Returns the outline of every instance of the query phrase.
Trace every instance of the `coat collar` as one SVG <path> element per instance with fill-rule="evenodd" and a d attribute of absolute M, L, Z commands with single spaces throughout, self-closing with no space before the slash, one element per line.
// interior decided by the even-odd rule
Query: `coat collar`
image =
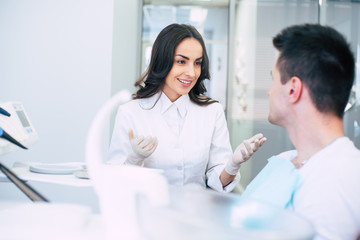
<path fill-rule="evenodd" d="M 190 101 L 188 94 L 183 95 L 176 100 L 177 101 L 171 102 L 170 100 L 163 91 L 160 97 L 159 102 L 161 102 L 161 112 L 162 114 L 168 110 L 171 106 L 175 105 L 177 108 L 182 118 L 184 118 L 186 115 L 187 111 Z"/>

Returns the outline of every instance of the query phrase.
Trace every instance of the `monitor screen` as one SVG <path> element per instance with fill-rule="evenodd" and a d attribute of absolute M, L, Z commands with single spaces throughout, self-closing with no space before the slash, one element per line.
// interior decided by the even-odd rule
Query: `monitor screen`
<path fill-rule="evenodd" d="M 24 128 L 25 127 L 29 127 L 30 125 L 23 111 L 16 111 L 17 114 Z"/>

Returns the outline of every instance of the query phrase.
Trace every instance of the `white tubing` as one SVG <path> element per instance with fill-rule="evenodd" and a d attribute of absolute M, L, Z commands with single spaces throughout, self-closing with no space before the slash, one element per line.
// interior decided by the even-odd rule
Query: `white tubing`
<path fill-rule="evenodd" d="M 88 167 L 89 175 L 91 179 L 96 179 L 92 182 L 95 184 L 94 187 L 97 188 L 96 183 L 100 176 L 103 163 L 103 158 L 101 148 L 103 139 L 102 138 L 103 129 L 109 119 L 112 112 L 121 104 L 125 103 L 131 99 L 131 94 L 126 90 L 122 90 L 116 94 L 103 105 L 98 112 L 95 117 L 93 121 L 89 130 L 86 143 L 85 154 L 86 162 Z"/>

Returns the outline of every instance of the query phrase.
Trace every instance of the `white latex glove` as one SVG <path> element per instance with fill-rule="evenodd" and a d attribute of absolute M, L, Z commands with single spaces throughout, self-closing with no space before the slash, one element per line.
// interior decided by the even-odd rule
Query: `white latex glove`
<path fill-rule="evenodd" d="M 231 160 L 228 161 L 225 167 L 225 171 L 231 175 L 236 175 L 240 168 L 241 163 L 246 162 L 263 144 L 266 140 L 267 139 L 263 136 L 264 135 L 260 133 L 255 135 L 249 139 L 243 141 L 236 149 L 233 155 Z"/>
<path fill-rule="evenodd" d="M 147 136 L 147 137 L 142 136 L 136 137 L 134 135 L 132 130 L 129 130 L 129 138 L 133 152 L 129 155 L 126 162 L 131 164 L 138 165 L 142 165 L 143 162 L 145 158 L 149 157 L 155 150 L 158 144 L 158 141 L 156 137 Z"/>

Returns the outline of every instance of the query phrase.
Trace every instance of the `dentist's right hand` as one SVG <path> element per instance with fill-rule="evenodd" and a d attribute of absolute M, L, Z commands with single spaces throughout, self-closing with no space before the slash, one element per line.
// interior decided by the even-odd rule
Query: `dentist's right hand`
<path fill-rule="evenodd" d="M 129 154 L 129 155 L 126 162 L 130 164 L 137 165 L 142 165 L 145 158 L 149 157 L 155 150 L 158 144 L 158 141 L 156 137 L 148 136 L 147 137 L 141 136 L 135 137 L 132 130 L 129 130 L 129 138 L 133 152 Z"/>

